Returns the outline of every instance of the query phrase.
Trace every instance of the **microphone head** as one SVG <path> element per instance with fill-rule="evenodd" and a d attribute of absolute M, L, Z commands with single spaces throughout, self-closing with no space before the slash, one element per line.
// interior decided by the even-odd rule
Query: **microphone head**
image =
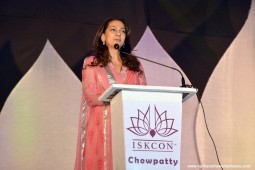
<path fill-rule="evenodd" d="M 114 44 L 114 48 L 119 50 L 119 46 L 120 48 L 119 44 L 115 43 L 117 44 Z"/>

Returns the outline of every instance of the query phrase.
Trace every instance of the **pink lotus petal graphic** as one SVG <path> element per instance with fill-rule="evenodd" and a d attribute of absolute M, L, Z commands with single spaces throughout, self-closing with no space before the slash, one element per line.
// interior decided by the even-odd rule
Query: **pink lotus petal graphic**
<path fill-rule="evenodd" d="M 138 108 L 138 117 L 130 117 L 132 123 L 132 127 L 126 128 L 130 131 L 135 134 L 139 136 L 143 136 L 147 134 L 149 132 L 150 128 L 150 106 L 149 106 L 145 114 L 141 111 Z"/>
<path fill-rule="evenodd" d="M 167 118 L 167 111 L 162 112 L 164 113 L 159 114 L 157 109 L 155 105 L 155 124 L 156 130 L 159 135 L 163 137 L 166 137 L 171 135 L 178 131 L 179 130 L 173 129 L 173 127 L 174 119 L 171 119 Z"/>
<path fill-rule="evenodd" d="M 151 130 L 150 133 L 150 134 L 152 137 L 153 138 L 154 137 L 156 133 L 155 130 Z"/>
<path fill-rule="evenodd" d="M 152 138 L 157 134 L 162 137 L 166 137 L 171 135 L 179 131 L 173 128 L 174 120 L 175 119 L 169 119 L 167 116 L 167 111 L 164 111 L 164 112 L 160 114 L 155 106 L 154 112 L 155 114 L 155 129 L 151 129 L 150 122 L 150 105 L 149 105 L 147 110 L 144 114 L 141 110 L 138 109 L 138 116 L 136 117 L 130 117 L 132 123 L 132 127 L 126 128 L 130 131 L 135 134 L 139 136 L 144 136 L 148 134 L 149 133 Z"/>

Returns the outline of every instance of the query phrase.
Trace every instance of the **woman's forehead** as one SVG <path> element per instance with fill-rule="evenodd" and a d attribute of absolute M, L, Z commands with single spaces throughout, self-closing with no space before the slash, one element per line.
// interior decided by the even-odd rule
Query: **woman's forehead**
<path fill-rule="evenodd" d="M 124 23 L 118 20 L 112 20 L 114 21 L 110 21 L 108 25 L 108 27 L 118 27 L 125 28 L 124 24 L 122 24 Z"/>

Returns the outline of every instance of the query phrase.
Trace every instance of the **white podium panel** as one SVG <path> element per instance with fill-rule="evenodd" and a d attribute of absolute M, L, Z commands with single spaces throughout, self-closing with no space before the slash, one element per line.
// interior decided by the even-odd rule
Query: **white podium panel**
<path fill-rule="evenodd" d="M 186 93 L 186 99 L 196 93 L 196 89 L 172 88 L 156 86 L 145 86 L 123 85 L 112 85 L 100 98 L 101 100 L 108 101 L 110 100 L 112 121 L 112 134 L 113 170 L 153 170 L 157 169 L 164 170 L 179 170 L 180 168 L 181 129 L 183 93 Z"/>

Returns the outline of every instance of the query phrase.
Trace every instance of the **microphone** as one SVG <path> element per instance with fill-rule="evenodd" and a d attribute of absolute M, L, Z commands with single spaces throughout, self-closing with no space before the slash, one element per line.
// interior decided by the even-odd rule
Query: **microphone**
<path fill-rule="evenodd" d="M 141 57 L 135 56 L 136 57 L 143 60 L 159 65 L 164 67 L 169 68 L 178 72 L 181 76 L 181 81 L 182 85 L 179 87 L 187 87 L 191 88 L 193 86 L 191 85 L 187 85 L 185 82 L 184 76 L 183 75 L 179 69 L 165 65 L 151 60 L 146 59 Z M 133 55 L 134 54 L 127 53 L 120 50 L 119 47 L 120 47 L 119 44 L 115 43 L 117 44 L 114 44 L 114 48 L 120 51 L 120 53 L 121 53 L 129 55 Z"/>
<path fill-rule="evenodd" d="M 115 43 L 117 44 L 114 44 L 114 48 L 119 50 L 119 44 Z"/>

